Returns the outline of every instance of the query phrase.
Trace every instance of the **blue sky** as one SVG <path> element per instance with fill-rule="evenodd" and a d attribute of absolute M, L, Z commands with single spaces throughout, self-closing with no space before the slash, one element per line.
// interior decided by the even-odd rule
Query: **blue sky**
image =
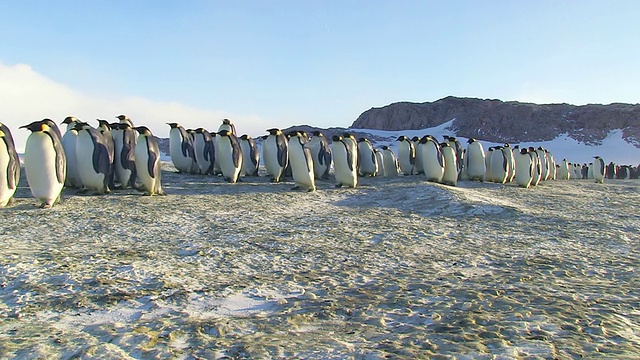
<path fill-rule="evenodd" d="M 449 95 L 547 103 L 552 102 L 585 103 L 640 102 L 640 46 L 640 1 L 205 1 L 20 1 L 0 3 L 0 95 L 6 99 L 0 107 L 0 120 L 8 124 L 15 134 L 18 126 L 46 116 L 59 121 L 71 114 L 89 121 L 128 113 L 137 124 L 147 124 L 157 135 L 168 136 L 167 121 L 177 121 L 189 127 L 216 129 L 223 117 L 233 119 L 241 133 L 261 136 L 266 128 L 305 124 L 320 126 L 348 126 L 365 110 L 398 101 L 430 102 Z"/>

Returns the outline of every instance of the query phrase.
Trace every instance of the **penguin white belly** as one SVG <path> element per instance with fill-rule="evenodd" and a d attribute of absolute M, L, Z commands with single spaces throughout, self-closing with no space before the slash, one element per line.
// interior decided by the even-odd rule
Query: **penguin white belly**
<path fill-rule="evenodd" d="M 152 195 L 158 187 L 158 183 L 159 179 L 153 178 L 149 172 L 148 161 L 149 161 L 148 146 L 146 137 L 142 136 L 139 136 L 135 148 L 134 154 L 135 164 L 137 171 L 137 175 L 146 190 Z"/>
<path fill-rule="evenodd" d="M 533 179 L 533 166 L 532 157 L 528 154 L 516 154 L 515 159 L 516 167 L 514 181 L 520 186 L 526 188 L 530 187 Z"/>
<path fill-rule="evenodd" d="M 475 149 L 470 146 L 467 151 L 466 158 L 466 172 L 469 179 L 475 181 L 483 181 L 485 176 L 486 168 L 485 158 L 484 151 L 480 148 Z"/>
<path fill-rule="evenodd" d="M 444 162 L 445 166 L 444 173 L 442 179 L 442 183 L 447 185 L 456 186 L 457 183 L 458 173 L 457 163 L 455 150 L 451 147 L 443 147 L 442 151 L 444 158 Z"/>
<path fill-rule="evenodd" d="M 193 160 L 187 152 L 186 156 L 183 154 L 182 147 L 183 140 L 178 129 L 170 129 L 170 156 L 174 165 L 179 172 L 189 173 L 192 170 Z"/>
<path fill-rule="evenodd" d="M 8 176 L 12 174 L 8 174 L 9 170 L 9 165 L 10 157 L 6 147 L 2 139 L 0 139 L 0 207 L 6 206 L 11 198 L 17 190 L 17 181 L 16 186 L 12 189 L 9 188 Z"/>
<path fill-rule="evenodd" d="M 501 150 L 494 150 L 491 159 L 491 163 L 490 167 L 491 171 L 491 177 L 493 182 L 504 184 L 507 179 L 509 169 L 508 168 L 508 164 L 507 159 L 505 159 L 504 155 Z"/>
<path fill-rule="evenodd" d="M 378 165 L 378 169 L 377 176 L 385 177 L 387 172 L 384 163 L 384 157 L 382 153 L 382 152 L 377 151 L 379 152 L 375 152 L 376 161 Z"/>
<path fill-rule="evenodd" d="M 358 156 L 360 160 L 360 165 L 359 171 L 362 176 L 372 176 L 376 174 L 378 170 L 377 165 L 374 161 L 375 157 L 373 150 L 366 142 L 360 142 L 358 145 Z"/>
<path fill-rule="evenodd" d="M 433 143 L 427 142 L 421 146 L 422 154 L 423 168 L 425 176 L 427 181 L 436 182 L 441 182 L 444 174 L 444 164 L 440 162 L 442 161 L 441 154 L 437 149 Z"/>
<path fill-rule="evenodd" d="M 384 150 L 382 151 L 383 155 L 383 159 L 385 171 L 385 176 L 389 177 L 393 177 L 398 176 L 398 172 L 397 161 L 394 154 L 389 150 Z"/>
<path fill-rule="evenodd" d="M 66 155 L 67 161 L 67 174 L 66 181 L 68 186 L 80 188 L 82 187 L 82 181 L 79 172 L 77 163 L 76 148 L 77 141 L 78 135 L 77 131 L 67 131 L 62 138 L 62 145 Z"/>
<path fill-rule="evenodd" d="M 416 145 L 414 142 L 414 146 L 416 150 L 415 155 L 416 155 L 415 159 L 414 170 L 414 174 L 419 175 L 417 174 L 421 174 L 424 172 L 423 167 L 422 153 L 421 150 L 422 144 L 417 143 Z"/>
<path fill-rule="evenodd" d="M 239 175 L 242 164 L 242 156 L 239 157 L 239 165 L 237 168 L 234 163 L 234 157 L 233 148 L 230 143 L 230 141 L 227 137 L 227 139 L 219 139 L 219 149 L 220 167 L 223 175 L 229 182 L 235 183 Z"/>
<path fill-rule="evenodd" d="M 398 161 L 400 168 L 402 174 L 407 175 L 411 175 L 414 171 L 414 164 L 411 163 L 411 159 L 412 155 L 411 149 L 406 142 L 402 142 L 399 146 L 398 151 Z M 414 159 L 415 161 L 415 156 Z"/>
<path fill-rule="evenodd" d="M 357 173 L 356 164 L 352 162 L 351 167 L 348 161 L 347 151 L 343 142 L 337 142 L 333 141 L 331 145 L 333 155 L 334 167 L 334 175 L 337 183 L 354 188 L 357 186 Z"/>
<path fill-rule="evenodd" d="M 29 186 L 34 197 L 52 206 L 54 202 L 58 198 L 65 184 L 58 182 L 56 171 L 56 155 L 52 140 L 47 134 L 41 133 L 32 133 L 27 140 L 24 158 L 26 174 Z"/>
<path fill-rule="evenodd" d="M 274 178 L 279 179 L 283 172 L 284 168 L 279 164 L 278 159 L 278 150 L 276 142 L 276 137 L 269 135 L 265 141 L 263 147 L 263 151 L 265 166 L 268 175 Z"/>
<path fill-rule="evenodd" d="M 289 144 L 289 161 L 291 168 L 294 182 L 297 186 L 305 188 L 311 191 L 316 191 L 313 162 L 312 159 L 307 159 L 302 146 L 296 143 L 298 139 L 292 136 L 292 140 Z"/>
<path fill-rule="evenodd" d="M 83 129 L 77 138 L 76 149 L 76 158 L 78 170 L 82 183 L 85 188 L 91 189 L 101 193 L 105 191 L 104 180 L 105 175 L 101 173 L 97 173 L 94 168 L 93 163 L 94 144 L 88 133 Z"/>
<path fill-rule="evenodd" d="M 243 156 L 242 167 L 240 174 L 242 176 L 252 176 L 255 172 L 255 165 L 251 156 L 251 149 L 249 141 L 241 140 L 240 143 Z"/>

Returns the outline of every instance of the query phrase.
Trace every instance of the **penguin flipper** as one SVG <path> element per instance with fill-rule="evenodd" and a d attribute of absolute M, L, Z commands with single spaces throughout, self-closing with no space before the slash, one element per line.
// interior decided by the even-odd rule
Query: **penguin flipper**
<path fill-rule="evenodd" d="M 235 136 L 229 136 L 230 141 L 233 151 L 233 162 L 235 167 L 237 168 L 241 167 L 242 155 L 242 150 L 240 145 L 239 142 Z"/>
<path fill-rule="evenodd" d="M 66 176 L 66 156 L 64 150 L 62 146 L 61 138 L 57 137 L 57 134 L 53 133 L 48 133 L 52 140 L 56 155 L 56 176 L 59 183 L 64 183 Z"/>
<path fill-rule="evenodd" d="M 286 138 L 283 134 L 281 134 L 276 136 L 277 152 L 278 158 L 278 162 L 279 164 L 283 169 L 286 168 L 288 161 L 288 144 Z"/>
<path fill-rule="evenodd" d="M 7 175 L 7 180 L 9 189 L 15 189 L 19 181 L 20 174 L 20 170 L 19 161 L 14 154 L 9 154 L 8 170 Z"/>

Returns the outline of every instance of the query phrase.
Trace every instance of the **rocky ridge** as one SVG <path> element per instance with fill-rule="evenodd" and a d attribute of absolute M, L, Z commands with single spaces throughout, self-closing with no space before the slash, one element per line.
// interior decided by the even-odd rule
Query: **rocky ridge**
<path fill-rule="evenodd" d="M 579 106 L 567 104 L 539 104 L 510 101 L 455 97 L 451 96 L 432 102 L 419 103 L 399 102 L 379 108 L 372 108 L 362 113 L 351 126 L 352 129 L 403 130 L 431 128 L 452 120 L 450 130 L 458 136 L 494 142 L 530 142 L 551 140 L 562 134 L 589 145 L 599 145 L 611 130 L 621 129 L 624 140 L 640 148 L 640 104 L 613 103 L 608 105 L 592 104 Z"/>

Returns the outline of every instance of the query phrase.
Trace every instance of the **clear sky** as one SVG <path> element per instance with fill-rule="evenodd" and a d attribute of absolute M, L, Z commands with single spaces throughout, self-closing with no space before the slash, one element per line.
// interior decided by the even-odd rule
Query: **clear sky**
<path fill-rule="evenodd" d="M 111 1 L 20 1 L 0 1 L 0 121 L 7 123 L 20 145 L 28 133 L 16 127 L 47 116 L 59 122 L 69 114 L 94 123 L 96 118 L 112 119 L 122 113 L 130 115 L 136 124 L 149 126 L 156 135 L 168 137 L 168 120 L 215 131 L 224 116 L 235 122 L 239 132 L 262 136 L 267 128 L 303 124 L 347 127 L 365 110 L 398 101 L 429 102 L 449 95 L 544 103 L 563 102 L 576 104 L 621 102 L 640 103 L 640 1 L 403 1 L 304 1 Z"/>

